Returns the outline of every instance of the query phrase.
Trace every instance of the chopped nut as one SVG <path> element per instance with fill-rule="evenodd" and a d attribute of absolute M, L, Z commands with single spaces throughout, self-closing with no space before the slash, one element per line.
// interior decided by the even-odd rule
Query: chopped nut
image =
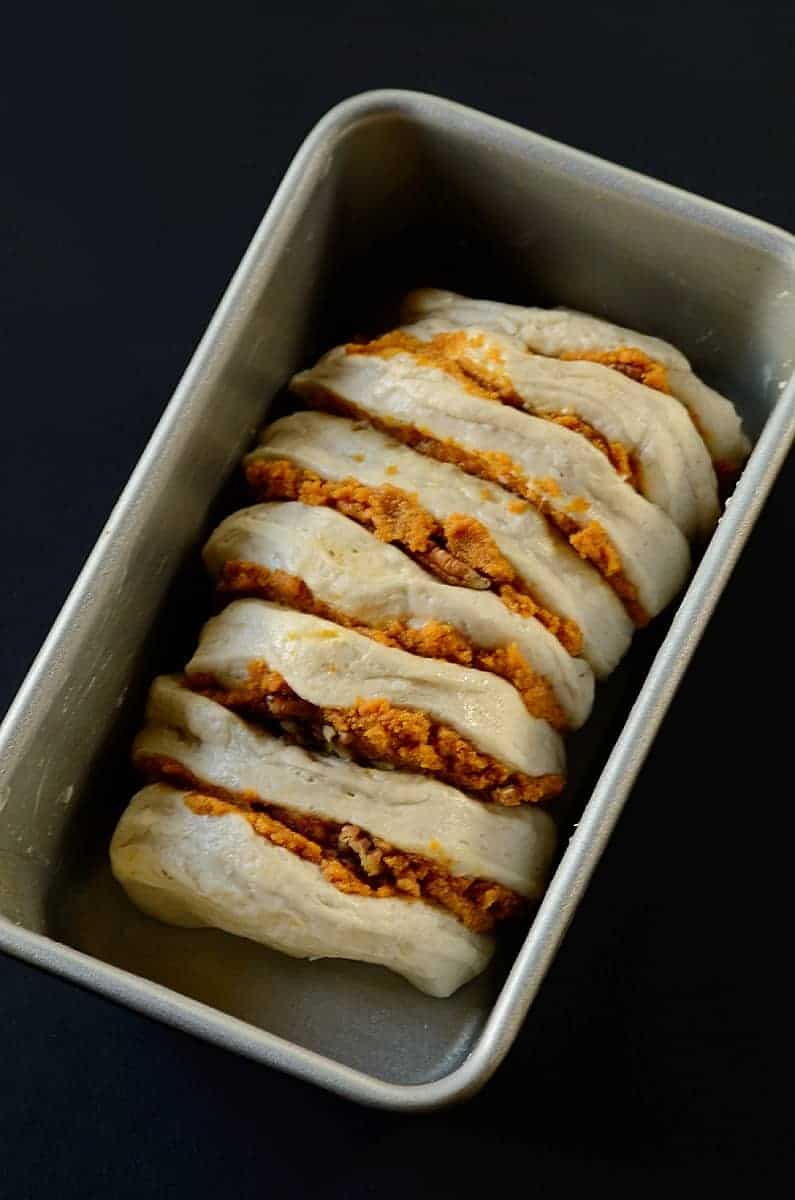
<path fill-rule="evenodd" d="M 440 546 L 434 546 L 427 551 L 415 555 L 418 561 L 445 583 L 480 590 L 488 590 L 491 586 L 489 580 L 484 577 Z"/>

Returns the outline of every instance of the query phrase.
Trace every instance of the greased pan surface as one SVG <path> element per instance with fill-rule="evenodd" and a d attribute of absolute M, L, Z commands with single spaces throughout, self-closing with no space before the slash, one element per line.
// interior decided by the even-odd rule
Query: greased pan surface
<path fill-rule="evenodd" d="M 795 326 L 795 238 L 770 226 L 437 98 L 403 92 L 375 92 L 347 101 L 324 118 L 300 149 L 173 398 L 0 730 L 0 946 L 160 1019 L 360 1101 L 394 1108 L 427 1109 L 467 1096 L 483 1084 L 509 1048 L 580 899 L 652 740 L 795 434 L 795 389 L 788 379 Z M 212 522 L 241 501 L 231 480 L 272 399 L 293 372 L 351 333 L 385 326 L 402 291 L 424 283 L 526 303 L 567 304 L 664 337 L 681 347 L 700 374 L 735 400 L 757 447 L 673 620 L 643 635 L 599 697 L 594 716 L 572 742 L 568 816 L 577 826 L 524 943 L 506 947 L 492 971 L 447 1001 L 429 999 L 383 970 L 343 962 L 302 963 L 215 932 L 171 929 L 146 920 L 131 907 L 110 878 L 106 851 L 113 825 L 136 785 L 127 763 L 149 679 L 184 662 L 209 601 L 198 553 Z"/>

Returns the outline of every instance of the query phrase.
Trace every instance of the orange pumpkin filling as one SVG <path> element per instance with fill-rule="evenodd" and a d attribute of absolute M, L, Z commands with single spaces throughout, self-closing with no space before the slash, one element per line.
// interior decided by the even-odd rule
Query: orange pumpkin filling
<path fill-rule="evenodd" d="M 309 402 L 318 408 L 359 420 L 366 419 L 375 428 L 429 457 L 455 465 L 467 473 L 499 485 L 528 501 L 564 534 L 581 557 L 592 563 L 619 597 L 636 627 L 646 626 L 650 618 L 639 599 L 636 585 L 625 574 L 620 556 L 608 533 L 597 520 L 584 525 L 573 517 L 587 512 L 588 500 L 575 496 L 565 510 L 549 502 L 549 498 L 560 495 L 560 487 L 553 478 L 531 480 L 505 452 L 470 450 L 452 441 L 439 439 L 415 427 L 365 413 L 320 386 L 306 393 Z"/>
<path fill-rule="evenodd" d="M 255 459 L 247 464 L 246 477 L 253 494 L 259 500 L 289 499 L 333 508 L 373 532 L 380 540 L 398 545 L 429 571 L 448 584 L 493 590 L 507 607 L 525 617 L 534 617 L 553 633 L 569 653 L 577 656 L 582 650 L 582 633 L 575 622 L 552 612 L 538 602 L 500 551 L 486 528 L 474 518 L 457 513 L 440 522 L 420 505 L 415 495 L 389 484 L 372 487 L 351 479 L 339 481 L 325 480 L 287 460 L 270 460 Z"/>
<path fill-rule="evenodd" d="M 566 729 L 568 722 L 549 682 L 531 668 L 515 643 L 489 650 L 476 646 L 451 624 L 433 620 L 415 628 L 396 618 L 379 628 L 364 624 L 348 614 L 317 599 L 304 581 L 282 570 L 272 571 L 256 563 L 234 560 L 224 564 L 218 582 L 218 593 L 223 598 L 253 597 L 267 599 L 342 625 L 385 645 L 402 649 L 415 654 L 492 672 L 506 679 L 516 687 L 531 715 L 547 721 L 558 729 Z"/>
<path fill-rule="evenodd" d="M 443 862 L 401 849 L 351 823 L 342 823 L 267 802 L 252 793 L 236 793 L 201 782 L 175 760 L 159 756 L 140 756 L 135 763 L 149 779 L 165 779 L 176 786 L 192 789 L 184 801 L 197 816 L 218 817 L 234 814 L 242 816 L 259 836 L 317 866 L 326 880 L 343 893 L 369 897 L 427 901 L 448 911 L 476 933 L 491 933 L 498 922 L 520 915 L 526 908 L 526 901 L 506 886 L 477 877 L 451 874 Z"/>
<path fill-rule="evenodd" d="M 565 361 L 589 361 L 607 366 L 644 385 L 670 395 L 670 388 L 665 365 L 636 347 L 621 347 L 612 350 L 594 351 L 564 351 L 558 357 Z"/>
<path fill-rule="evenodd" d="M 666 367 L 663 363 L 652 358 L 640 349 L 633 347 L 622 347 L 607 351 L 569 351 L 561 353 L 558 357 L 563 360 L 590 361 L 605 365 L 644 385 L 667 394 L 672 394 Z M 720 497 L 724 500 L 731 491 L 741 471 L 736 463 L 714 459 L 713 466 L 718 481 Z M 683 405 L 702 440 L 708 444 L 709 440 L 696 413 L 686 405 Z"/>
<path fill-rule="evenodd" d="M 557 774 L 529 776 L 480 751 L 457 731 L 438 722 L 424 712 L 398 707 L 385 698 L 360 699 L 351 707 L 318 707 L 298 697 L 279 673 L 272 671 L 263 660 L 249 663 L 248 678 L 229 688 L 210 675 L 195 673 L 185 677 L 189 688 L 247 717 L 286 721 L 285 728 L 317 745 L 328 744 L 358 760 L 428 774 L 472 794 L 478 798 L 508 806 L 531 803 L 559 794 L 566 780 Z"/>
<path fill-rule="evenodd" d="M 443 371 L 472 393 L 479 397 L 500 402 L 526 412 L 531 411 L 514 388 L 509 376 L 500 368 L 504 360 L 498 347 L 492 347 L 486 352 L 487 364 L 482 357 L 474 358 L 466 352 L 482 348 L 486 338 L 481 334 L 471 335 L 463 331 L 441 332 L 424 341 L 402 330 L 395 330 L 367 343 L 351 343 L 346 346 L 346 353 L 387 357 L 402 353 L 409 353 L 417 362 Z M 537 411 L 531 415 L 555 423 L 584 437 L 608 458 L 615 470 L 638 491 L 640 486 L 639 465 L 631 451 L 621 442 L 608 439 L 589 423 L 573 413 Z"/>

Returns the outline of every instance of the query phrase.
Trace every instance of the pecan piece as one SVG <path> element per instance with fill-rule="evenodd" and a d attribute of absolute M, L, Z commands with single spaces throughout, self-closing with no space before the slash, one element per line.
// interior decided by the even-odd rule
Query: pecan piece
<path fill-rule="evenodd" d="M 459 559 L 455 557 L 442 547 L 433 545 L 429 550 L 414 555 L 417 561 L 445 583 L 458 586 L 463 586 L 478 590 L 487 590 L 491 586 L 490 581 Z"/>
<path fill-rule="evenodd" d="M 346 824 L 340 829 L 338 837 L 338 845 L 340 850 L 349 850 L 356 854 L 363 869 L 368 876 L 375 876 L 380 872 L 382 865 L 382 851 L 374 846 L 373 841 L 356 826 L 351 824 Z"/>

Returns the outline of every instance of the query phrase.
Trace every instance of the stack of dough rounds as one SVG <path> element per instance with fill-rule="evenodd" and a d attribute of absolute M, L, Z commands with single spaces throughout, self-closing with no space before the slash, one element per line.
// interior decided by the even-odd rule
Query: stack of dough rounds
<path fill-rule="evenodd" d="M 517 338 L 528 350 L 537 354 L 569 360 L 584 359 L 601 360 L 622 369 L 621 354 L 625 351 L 640 351 L 634 357 L 647 367 L 665 369 L 656 373 L 656 382 L 663 387 L 688 410 L 716 465 L 734 472 L 741 468 L 750 450 L 750 443 L 742 428 L 741 420 L 732 403 L 704 383 L 695 375 L 686 356 L 667 342 L 580 312 L 564 308 L 549 309 L 519 306 L 484 300 L 475 300 L 439 289 L 419 289 L 405 298 L 402 310 L 404 321 L 416 321 L 428 317 L 440 320 L 447 329 L 479 326 Z M 625 356 L 625 365 L 632 369 L 632 353 Z"/>
<path fill-rule="evenodd" d="M 497 304 L 427 288 L 405 298 L 402 326 L 374 340 L 337 347 L 292 380 L 292 392 L 311 406 L 266 427 L 244 466 L 254 506 L 227 516 L 205 545 L 204 562 L 216 584 L 219 612 L 205 626 L 183 674 L 156 679 L 132 757 L 148 783 L 130 802 L 114 833 L 110 857 L 116 877 L 143 912 L 175 925 L 216 927 L 301 958 L 351 958 L 387 967 L 432 996 L 447 996 L 486 967 L 500 922 L 520 919 L 542 896 L 556 847 L 554 822 L 543 806 L 565 787 L 564 735 L 586 722 L 594 700 L 594 679 L 607 677 L 625 653 L 633 632 L 663 610 L 681 589 L 690 568 L 690 543 L 708 538 L 719 516 L 717 477 L 735 476 L 750 448 L 731 404 L 697 379 L 683 355 L 666 343 L 579 313 Z"/>

